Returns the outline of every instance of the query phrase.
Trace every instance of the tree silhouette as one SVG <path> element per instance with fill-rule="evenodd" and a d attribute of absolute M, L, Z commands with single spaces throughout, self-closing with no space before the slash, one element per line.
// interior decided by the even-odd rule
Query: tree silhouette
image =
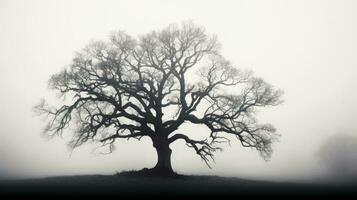
<path fill-rule="evenodd" d="M 340 133 L 332 136 L 325 141 L 321 146 L 317 153 L 319 160 L 321 164 L 327 170 L 329 177 L 327 178 L 332 178 L 336 181 L 355 181 L 357 177 L 357 136 L 350 134 Z"/>
<path fill-rule="evenodd" d="M 49 115 L 50 119 L 46 132 L 52 135 L 62 134 L 63 130 L 71 124 L 77 128 L 71 143 L 72 147 L 76 147 L 90 140 L 100 141 L 104 144 L 112 145 L 116 139 L 150 137 L 157 152 L 158 160 L 153 170 L 167 175 L 172 173 L 170 144 L 181 139 L 190 147 L 209 165 L 215 151 L 221 150 L 218 144 L 229 141 L 227 135 L 234 135 L 244 147 L 252 147 L 259 151 L 264 158 L 269 158 L 272 152 L 271 144 L 276 136 L 274 127 L 269 124 L 259 124 L 254 117 L 255 110 L 260 107 L 279 105 L 282 92 L 273 88 L 262 79 L 232 66 L 230 62 L 223 58 L 219 51 L 219 45 L 215 37 L 208 36 L 203 28 L 188 22 L 181 25 L 171 25 L 160 31 L 154 31 L 136 39 L 121 31 L 112 33 L 109 41 L 96 41 L 91 43 L 81 51 L 77 53 L 70 67 L 52 76 L 49 81 L 50 88 L 57 91 L 61 94 L 72 97 L 68 103 L 57 108 L 50 107 L 44 101 L 36 107 L 36 110 Z M 202 125 L 208 128 L 207 138 L 203 140 L 196 140 L 191 138 L 185 133 L 176 132 L 180 126 L 187 122 Z"/>

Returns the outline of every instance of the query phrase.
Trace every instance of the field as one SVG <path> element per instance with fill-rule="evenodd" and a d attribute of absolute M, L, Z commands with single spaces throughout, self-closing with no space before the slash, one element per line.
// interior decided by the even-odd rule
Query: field
<path fill-rule="evenodd" d="M 335 196 L 356 195 L 357 184 L 310 184 L 256 181 L 233 178 L 228 178 L 212 176 L 186 176 L 182 175 L 173 177 L 164 177 L 144 176 L 129 172 L 113 175 L 95 175 L 73 176 L 54 177 L 38 179 L 16 180 L 0 181 L 0 196 L 54 196 L 58 197 L 65 196 L 93 196 L 97 195 L 102 196 L 158 196 L 175 195 L 214 196 L 218 195 L 241 196 L 289 196 L 293 195 L 310 196 Z"/>

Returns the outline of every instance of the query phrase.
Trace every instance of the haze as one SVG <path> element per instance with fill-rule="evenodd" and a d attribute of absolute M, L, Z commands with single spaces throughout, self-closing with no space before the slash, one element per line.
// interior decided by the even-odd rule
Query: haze
<path fill-rule="evenodd" d="M 174 1 L 116 1 L 64 0 L 60 1 L 42 0 L 0 0 L 0 82 L 1 90 L 0 107 L 0 178 L 37 177 L 80 174 L 112 174 L 118 171 L 152 167 L 155 163 L 156 156 L 151 144 L 147 139 L 142 142 L 124 140 L 116 142 L 116 149 L 112 154 L 102 155 L 94 149 L 99 145 L 88 144 L 71 152 L 66 145 L 68 140 L 59 137 L 49 141 L 40 135 L 45 124 L 42 118 L 35 115 L 32 109 L 42 98 L 56 100 L 55 94 L 46 87 L 49 76 L 69 65 L 76 51 L 80 50 L 92 39 L 106 40 L 112 30 L 123 30 L 132 35 L 136 36 L 165 27 L 170 24 L 191 20 L 197 25 L 204 26 L 209 34 L 216 34 L 222 46 L 222 52 L 225 57 L 238 67 L 251 70 L 275 86 L 284 90 L 284 103 L 276 107 L 262 110 L 259 114 L 261 120 L 274 124 L 282 136 L 279 142 L 274 145 L 274 153 L 269 163 L 265 162 L 255 150 L 242 148 L 238 141 L 232 141 L 231 146 L 226 145 L 224 151 L 216 154 L 216 162 L 210 170 L 192 150 L 179 142 L 174 145 L 172 161 L 174 170 L 186 174 L 201 174 L 272 180 L 306 180 L 317 179 L 327 175 L 326 169 L 319 160 L 317 153 L 322 145 L 333 135 L 345 133 L 357 138 L 357 106 L 357 67 L 356 53 L 357 49 L 357 2 L 337 0 L 298 0 L 203 1 L 178 0 Z M 183 127 L 193 132 L 198 131 L 193 127 Z"/>

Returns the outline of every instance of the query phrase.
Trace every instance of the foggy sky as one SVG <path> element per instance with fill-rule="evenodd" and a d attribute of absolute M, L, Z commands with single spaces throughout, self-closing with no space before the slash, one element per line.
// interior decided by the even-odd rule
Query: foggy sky
<path fill-rule="evenodd" d="M 47 82 L 50 76 L 70 64 L 75 52 L 81 49 L 92 39 L 107 39 L 110 32 L 114 30 L 123 30 L 135 36 L 163 28 L 172 23 L 180 23 L 185 20 L 191 20 L 198 25 L 204 26 L 209 34 L 216 34 L 222 45 L 222 54 L 236 66 L 245 69 L 250 69 L 270 83 L 284 91 L 284 103 L 279 106 L 262 110 L 259 114 L 261 121 L 273 123 L 282 136 L 279 142 L 274 145 L 274 153 L 270 162 L 265 162 L 255 150 L 242 148 L 237 141 L 225 146 L 225 151 L 216 153 L 216 164 L 209 170 L 192 149 L 187 148 L 182 141 L 174 144 L 172 162 L 173 168 L 180 173 L 231 176 L 261 179 L 305 179 L 322 176 L 322 168 L 316 158 L 316 153 L 322 144 L 332 135 L 341 132 L 357 135 L 357 67 L 356 53 L 357 49 L 357 1 L 327 0 L 273 0 L 191 1 L 187 0 L 165 1 L 117 1 L 63 0 L 59 1 L 43 0 L 0 0 L 0 84 L 1 90 L 0 107 L 0 177 L 39 177 L 57 175 L 88 174 L 112 174 L 117 171 L 152 167 L 156 161 L 156 154 L 149 141 L 118 141 L 114 152 L 109 155 L 102 155 L 94 151 L 96 144 L 89 144 L 75 150 L 72 154 L 66 145 L 66 137 L 48 141 L 40 135 L 45 124 L 42 118 L 35 115 L 32 109 L 43 97 L 52 101 L 56 99 L 55 93 L 47 89 Z M 195 127 L 189 129 L 194 132 Z"/>

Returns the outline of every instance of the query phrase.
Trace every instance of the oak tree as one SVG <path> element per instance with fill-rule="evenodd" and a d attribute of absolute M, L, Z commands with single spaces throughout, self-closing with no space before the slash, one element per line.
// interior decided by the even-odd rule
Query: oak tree
<path fill-rule="evenodd" d="M 71 125 L 77 127 L 73 134 L 72 147 L 76 147 L 92 140 L 111 145 L 118 139 L 126 139 L 147 137 L 151 139 L 158 156 L 157 163 L 153 170 L 167 175 L 172 173 L 170 144 L 178 140 L 182 140 L 190 147 L 209 165 L 214 156 L 214 152 L 221 149 L 220 143 L 229 141 L 229 135 L 236 137 L 244 147 L 252 147 L 259 151 L 263 158 L 269 158 L 272 152 L 271 145 L 277 135 L 276 130 L 271 124 L 259 124 L 255 115 L 255 111 L 262 107 L 279 105 L 282 92 L 251 73 L 235 67 L 221 55 L 219 44 L 214 36 L 207 35 L 205 29 L 190 23 L 184 23 L 180 25 L 171 25 L 162 30 L 149 33 L 137 38 L 132 37 L 124 32 L 118 31 L 111 34 L 109 41 L 96 41 L 92 42 L 76 54 L 70 66 L 50 78 L 49 83 L 50 88 L 67 97 L 65 103 L 58 107 L 51 107 L 44 101 L 35 109 L 46 114 L 50 117 L 46 130 L 48 134 L 56 135 L 62 134 L 64 130 Z M 180 126 L 185 123 L 191 123 L 207 127 L 207 137 L 201 140 L 193 139 L 189 134 L 179 131 Z"/>

